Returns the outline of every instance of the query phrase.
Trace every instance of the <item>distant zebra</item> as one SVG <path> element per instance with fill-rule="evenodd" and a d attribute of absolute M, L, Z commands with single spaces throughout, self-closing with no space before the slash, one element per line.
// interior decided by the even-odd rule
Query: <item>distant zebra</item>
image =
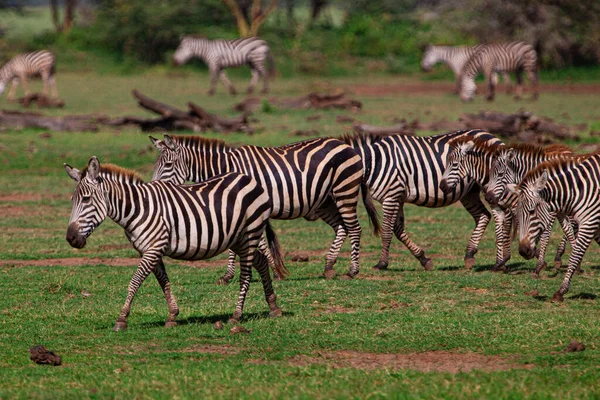
<path fill-rule="evenodd" d="M 531 45 L 523 42 L 510 42 L 512 43 L 494 44 L 486 45 L 477 51 L 469 60 L 463 68 L 461 79 L 461 100 L 468 101 L 472 99 L 476 91 L 475 78 L 480 73 L 484 74 L 488 93 L 487 100 L 493 100 L 495 92 L 495 88 L 497 79 L 494 78 L 493 72 L 510 72 L 514 71 L 516 75 L 516 81 L 515 98 L 520 98 L 522 94 L 523 72 L 526 73 L 533 86 L 533 98 L 538 99 L 538 77 L 537 54 Z"/>
<path fill-rule="evenodd" d="M 216 90 L 217 76 L 229 90 L 231 94 L 236 94 L 236 90 L 228 78 L 224 69 L 230 67 L 238 67 L 244 65 L 250 65 L 252 77 L 247 90 L 248 94 L 252 93 L 259 79 L 263 79 L 263 86 L 262 93 L 268 93 L 268 78 L 274 74 L 274 61 L 268 45 L 264 40 L 256 37 L 243 38 L 232 40 L 225 40 L 221 39 L 211 40 L 202 37 L 184 36 L 181 41 L 173 57 L 175 63 L 179 65 L 183 64 L 193 57 L 198 57 L 206 63 L 210 72 L 211 85 L 208 94 L 213 95 Z M 268 72 L 265 64 L 268 60 Z"/>
<path fill-rule="evenodd" d="M 55 72 L 55 57 L 50 51 L 43 50 L 30 53 L 20 54 L 14 57 L 0 69 L 0 95 L 4 92 L 9 81 L 12 82 L 7 99 L 11 101 L 14 97 L 20 80 L 22 84 L 26 95 L 30 94 L 27 79 L 29 77 L 41 76 L 43 82 L 43 91 L 44 95 L 48 95 L 48 90 L 52 90 L 52 96 L 56 98 L 58 96 L 54 74 Z"/>
<path fill-rule="evenodd" d="M 362 164 L 359 155 L 349 146 L 335 138 L 316 138 L 280 147 L 243 146 L 238 148 L 228 145 L 224 141 L 195 136 L 165 136 L 163 141 L 150 138 L 160 153 L 154 167 L 153 180 L 162 179 L 177 183 L 187 181 L 199 182 L 225 172 L 236 171 L 246 174 L 257 180 L 271 197 L 273 204 L 271 218 L 288 220 L 303 217 L 309 220 L 322 219 L 332 227 L 336 235 L 327 257 L 324 274 L 328 279 L 336 275 L 333 266 L 347 234 L 351 241 L 351 266 L 346 277 L 353 277 L 358 274 L 361 230 L 356 212 L 359 191 L 363 178 Z M 235 273 L 231 256 L 227 272 L 221 279 L 224 283 L 230 281 Z M 366 207 L 373 222 L 377 219 L 375 208 Z"/>
<path fill-rule="evenodd" d="M 256 248 L 265 229 L 277 270 L 281 275 L 286 273 L 275 236 L 268 222 L 272 209 L 272 203 L 267 193 L 255 180 L 243 174 L 231 173 L 220 175 L 196 185 L 178 185 L 162 181 L 146 183 L 135 173 L 110 164 L 101 166 L 96 157 L 92 157 L 82 172 L 65 164 L 68 175 L 78 183 L 72 197 L 72 211 L 66 238 L 70 245 L 76 248 L 84 248 L 86 240 L 107 216 L 124 228 L 126 236 L 142 257 L 137 270 L 130 282 L 127 298 L 115 325 L 114 330 L 124 330 L 127 326 L 127 320 L 135 294 L 147 276 L 152 272 L 156 277 L 164 293 L 169 309 L 169 315 L 165 326 L 175 326 L 179 310 L 171 289 L 162 257 L 167 256 L 175 259 L 198 260 L 212 257 L 228 249 L 235 251 L 241 258 L 240 295 L 231 321 L 238 321 L 241 317 L 246 296 L 250 283 L 253 263 L 260 274 L 271 316 L 281 315 L 272 286 L 266 259 Z"/>
<path fill-rule="evenodd" d="M 447 64 L 454 73 L 456 85 L 455 93 L 460 93 L 461 83 L 461 73 L 464 66 L 475 53 L 485 45 L 467 46 L 443 46 L 429 45 L 426 49 L 423 56 L 421 64 L 421 69 L 426 72 L 431 71 L 432 67 L 439 62 Z M 509 73 L 503 70 L 502 74 L 508 93 L 511 90 L 512 84 Z M 497 82 L 498 76 L 494 71 L 494 78 Z"/>
<path fill-rule="evenodd" d="M 503 168 L 503 172 L 498 171 L 498 165 L 504 163 L 503 154 L 519 154 L 519 158 L 527 163 L 533 163 L 535 159 L 539 163 L 567 154 L 572 154 L 571 150 L 564 146 L 550 146 L 546 148 L 521 144 L 515 145 L 491 144 L 486 141 L 477 140 L 473 141 L 467 138 L 461 137 L 451 142 L 453 148 L 448 157 L 448 165 L 443 177 L 444 186 L 452 188 L 459 182 L 467 178 L 475 180 L 486 194 L 486 200 L 490 203 L 496 224 L 497 250 L 496 263 L 493 270 L 497 271 L 505 266 L 511 255 L 510 246 L 511 248 L 510 231 L 513 217 L 511 209 L 514 201 L 504 196 L 501 201 L 497 201 L 489 192 L 498 191 L 497 187 L 492 187 L 491 171 L 495 170 L 494 174 L 501 173 L 500 177 L 495 176 L 493 184 L 498 186 L 499 180 L 504 181 L 508 176 L 511 184 L 515 179 L 518 183 L 525 173 L 516 180 L 516 174 Z M 542 237 L 536 270 L 533 276 L 538 277 L 540 269 L 545 268 L 546 264 L 544 258 L 551 231 L 550 230 Z M 565 240 L 564 237 L 557 255 L 559 261 L 565 249 Z M 569 224 L 567 236 L 572 237 L 572 231 Z M 520 167 L 526 163 L 520 163 Z M 562 224 L 564 219 L 560 218 Z"/>
<path fill-rule="evenodd" d="M 572 276 L 579 265 L 592 240 L 600 238 L 600 153 L 589 156 L 561 158 L 539 165 L 527 174 L 519 185 L 509 185 L 509 189 L 518 195 L 515 217 L 518 223 L 519 241 L 519 251 L 522 256 L 528 259 L 535 255 L 535 246 L 544 232 L 550 228 L 557 213 L 572 217 L 578 222 L 578 231 L 574 246 L 569 258 L 567 271 L 560 287 L 553 297 L 552 301 L 563 301 L 565 293 L 569 290 Z"/>
<path fill-rule="evenodd" d="M 399 135 L 354 134 L 340 138 L 355 148 L 362 158 L 366 182 L 373 198 L 382 203 L 384 216 L 381 230 L 382 250 L 379 262 L 374 268 L 382 270 L 387 269 L 389 262 L 389 249 L 393 232 L 420 262 L 427 271 L 433 268 L 433 261 L 426 256 L 424 251 L 409 238 L 405 230 L 404 204 L 408 203 L 431 208 L 443 207 L 460 201 L 475 220 L 476 226 L 469 241 L 465 256 L 465 268 L 471 268 L 475 263 L 474 255 L 478 250 L 478 245 L 490 219 L 490 213 L 480 200 L 480 187 L 472 180 L 464 180 L 454 190 L 444 193 L 439 186 L 446 164 L 447 156 L 450 150 L 449 141 L 460 136 L 485 139 L 493 143 L 500 142 L 496 137 L 482 130 L 463 130 L 430 137 L 422 137 Z"/>

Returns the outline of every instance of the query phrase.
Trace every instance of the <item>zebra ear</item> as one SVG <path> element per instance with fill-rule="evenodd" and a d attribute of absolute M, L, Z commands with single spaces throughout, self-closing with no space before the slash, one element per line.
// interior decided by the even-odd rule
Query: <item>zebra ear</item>
<path fill-rule="evenodd" d="M 548 181 L 548 171 L 546 170 L 545 169 L 537 180 L 536 179 L 535 185 L 535 189 L 539 192 L 543 190 L 546 185 Z"/>
<path fill-rule="evenodd" d="M 100 164 L 96 156 L 92 156 L 88 163 L 88 168 L 87 175 L 86 175 L 89 180 L 94 181 L 98 178 L 100 170 Z"/>
<path fill-rule="evenodd" d="M 150 135 L 148 136 L 155 148 L 159 150 L 160 151 L 162 147 L 162 141 L 159 141 L 161 140 L 155 138 Z"/>
<path fill-rule="evenodd" d="M 64 162 L 64 166 L 67 173 L 75 182 L 79 182 L 80 180 L 81 174 L 79 170 L 75 168 L 73 168 L 69 165 L 65 163 Z"/>
<path fill-rule="evenodd" d="M 460 149 L 462 154 L 465 155 L 474 148 L 474 143 L 472 142 L 466 142 L 460 146 Z"/>
<path fill-rule="evenodd" d="M 516 154 L 512 148 L 506 151 L 506 160 L 510 162 L 512 162 L 514 159 L 516 155 Z"/>
<path fill-rule="evenodd" d="M 519 195 L 519 191 L 518 186 L 517 184 L 508 184 L 507 187 L 508 192 L 511 194 L 515 195 Z"/>
<path fill-rule="evenodd" d="M 172 138 L 172 137 L 165 133 L 163 142 L 166 147 L 173 151 L 177 151 L 178 149 L 178 145 Z"/>

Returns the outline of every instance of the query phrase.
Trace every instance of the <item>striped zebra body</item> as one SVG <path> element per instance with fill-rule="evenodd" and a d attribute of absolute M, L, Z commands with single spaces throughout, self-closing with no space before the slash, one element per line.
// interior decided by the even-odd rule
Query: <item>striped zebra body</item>
<path fill-rule="evenodd" d="M 475 53 L 481 49 L 485 45 L 467 46 L 441 46 L 429 45 L 424 53 L 421 64 L 421 69 L 426 72 L 431 71 L 432 67 L 439 62 L 447 64 L 453 72 L 455 76 L 456 86 L 456 93 L 460 93 L 461 79 L 461 74 L 464 66 Z M 501 71 L 505 83 L 509 92 L 511 87 L 511 80 L 507 71 Z M 494 78 L 497 82 L 498 76 L 494 71 Z"/>
<path fill-rule="evenodd" d="M 322 219 L 330 225 L 337 234 L 326 260 L 325 277 L 332 277 L 335 273 L 333 266 L 347 234 L 350 238 L 352 250 L 351 265 L 348 276 L 352 277 L 358 274 L 361 230 L 356 213 L 359 191 L 363 176 L 361 159 L 352 148 L 339 140 L 331 138 L 317 138 L 280 147 L 265 148 L 254 146 L 244 146 L 237 148 L 226 145 L 224 141 L 191 136 L 166 136 L 163 141 L 150 138 L 160 152 L 154 168 L 153 179 L 162 179 L 177 183 L 187 181 L 199 182 L 221 173 L 235 171 L 249 175 L 258 181 L 270 196 L 273 204 L 271 219 L 294 219 L 303 217 L 309 220 Z M 233 277 L 234 267 L 230 262 L 227 274 L 221 279 L 228 281 Z M 372 210 L 372 219 L 376 211 Z"/>
<path fill-rule="evenodd" d="M 499 141 L 492 135 L 482 130 L 465 130 L 429 137 L 418 137 L 399 135 L 382 136 L 361 134 L 346 136 L 341 139 L 353 146 L 363 160 L 366 182 L 374 199 L 382 203 L 384 214 L 381 233 L 382 239 L 382 252 L 376 269 L 387 269 L 389 262 L 389 249 L 393 232 L 399 240 L 404 243 L 425 269 L 430 269 L 434 266 L 430 258 L 426 257 L 425 252 L 409 238 L 405 230 L 404 203 L 408 203 L 431 208 L 443 207 L 460 201 L 475 220 L 476 226 L 468 245 L 465 256 L 465 264 L 468 269 L 474 264 L 474 255 L 477 251 L 479 242 L 490 219 L 490 214 L 479 198 L 480 188 L 472 181 L 463 181 L 452 191 L 444 192 L 438 187 L 446 166 L 446 160 L 450 149 L 449 140 L 462 136 L 486 138 L 492 141 Z"/>
<path fill-rule="evenodd" d="M 534 92 L 533 97 L 538 98 L 538 90 L 537 83 L 538 79 L 537 54 L 531 45 L 523 42 L 510 42 L 512 43 L 494 44 L 486 45 L 477 51 L 464 66 L 461 78 L 461 100 L 468 101 L 472 99 L 476 91 L 475 78 L 480 73 L 484 74 L 488 92 L 487 99 L 493 101 L 497 79 L 494 79 L 494 72 L 515 72 L 517 84 L 515 94 L 515 98 L 520 98 L 522 93 L 523 72 L 526 73 L 533 86 Z"/>
<path fill-rule="evenodd" d="M 0 69 L 0 95 L 5 91 L 7 83 L 11 82 L 11 87 L 7 98 L 11 100 L 14 98 L 18 84 L 21 82 L 26 96 L 30 93 L 27 78 L 41 76 L 44 85 L 43 90 L 44 95 L 48 95 L 48 90 L 52 90 L 52 96 L 56 98 L 58 95 L 54 76 L 55 68 L 55 57 L 50 51 L 43 50 L 34 52 L 20 54 L 14 57 Z"/>
<path fill-rule="evenodd" d="M 108 216 L 123 228 L 129 240 L 142 257 L 139 266 L 130 283 L 127 298 L 115 326 L 115 330 L 125 329 L 132 301 L 138 289 L 150 272 L 154 273 L 165 295 L 169 309 L 168 326 L 174 326 L 179 310 L 173 295 L 162 259 L 165 255 L 175 259 L 192 260 L 207 259 L 232 248 L 241 258 L 240 293 L 232 320 L 240 320 L 251 277 L 251 269 L 253 264 L 260 273 L 267 302 L 273 316 L 282 314 L 277 306 L 266 259 L 256 248 L 265 229 L 272 245 L 271 249 L 281 274 L 285 272 L 274 235 L 267 221 L 272 211 L 272 204 L 268 195 L 256 181 L 245 175 L 237 173 L 222 174 L 197 185 L 178 185 L 162 181 L 145 183 L 133 172 L 111 165 L 101 165 L 94 156 L 86 168 L 81 172 L 65 164 L 66 171 L 78 184 L 72 196 L 72 212 L 67 233 L 67 240 L 73 247 L 82 248 L 93 231 Z"/>
<path fill-rule="evenodd" d="M 268 93 L 268 75 L 273 73 L 274 64 L 269 47 L 265 41 L 256 37 L 243 38 L 232 40 L 225 40 L 221 39 L 213 40 L 199 37 L 185 36 L 181 40 L 179 45 L 173 57 L 176 64 L 182 65 L 191 58 L 196 57 L 202 59 L 208 66 L 210 73 L 211 85 L 208 93 L 211 95 L 215 94 L 217 78 L 219 78 L 232 94 L 236 94 L 236 90 L 226 75 L 225 68 L 247 65 L 251 68 L 251 80 L 246 93 L 252 93 L 259 79 L 263 79 L 263 88 L 262 93 Z M 269 61 L 268 70 L 266 65 Z"/>
<path fill-rule="evenodd" d="M 564 294 L 568 292 L 572 278 L 592 240 L 600 238 L 600 154 L 588 156 L 561 158 L 541 164 L 527 174 L 519 185 L 509 185 L 509 190 L 514 191 L 518 196 L 515 215 L 518 225 L 520 254 L 526 258 L 532 258 L 535 253 L 535 246 L 544 232 L 551 227 L 556 215 L 560 214 L 574 218 L 578 224 L 577 237 L 568 261 L 568 267 L 563 282 L 553 297 L 553 301 L 562 301 Z"/>

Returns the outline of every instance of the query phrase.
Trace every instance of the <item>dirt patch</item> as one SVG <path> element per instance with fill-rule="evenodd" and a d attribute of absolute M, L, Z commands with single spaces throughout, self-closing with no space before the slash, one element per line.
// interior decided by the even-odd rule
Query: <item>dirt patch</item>
<path fill-rule="evenodd" d="M 378 96 L 392 94 L 447 94 L 453 92 L 455 84 L 443 82 L 416 82 L 414 83 L 380 84 L 369 84 L 347 85 L 346 89 L 353 94 L 361 96 Z M 546 92 L 570 93 L 575 94 L 600 94 L 600 84 L 541 84 L 540 89 L 541 97 Z M 524 92 L 526 93 L 531 89 L 527 83 L 524 86 Z M 480 83 L 478 92 L 483 93 L 483 87 Z"/>
<path fill-rule="evenodd" d="M 513 369 L 528 369 L 533 368 L 533 364 L 518 364 L 514 358 L 495 356 L 487 356 L 474 353 L 460 353 L 445 351 L 434 351 L 421 353 L 399 354 L 373 353 L 343 350 L 335 352 L 322 352 L 314 356 L 297 356 L 288 360 L 289 364 L 296 366 L 308 366 L 314 364 L 325 364 L 335 368 L 351 368 L 371 370 L 376 369 L 391 369 L 396 370 L 407 369 L 425 372 L 445 372 L 450 373 L 469 372 L 473 370 L 494 371 L 501 371 Z"/>
<path fill-rule="evenodd" d="M 331 306 L 324 310 L 323 312 L 327 314 L 338 313 L 353 313 L 356 311 L 353 309 L 347 308 L 335 305 L 333 306 Z"/>
<path fill-rule="evenodd" d="M 107 265 L 113 267 L 127 267 L 136 266 L 140 263 L 140 258 L 102 258 L 75 257 L 71 258 L 59 258 L 36 260 L 0 260 L 0 266 L 14 266 L 19 267 L 32 266 L 36 267 L 59 266 L 101 265 Z M 167 259 L 166 263 L 198 268 L 217 267 L 217 266 L 226 267 L 227 260 L 213 260 L 185 261 L 173 260 Z"/>
<path fill-rule="evenodd" d="M 481 288 L 465 287 L 464 290 L 468 292 L 475 293 L 484 294 L 489 292 L 489 290 L 487 289 Z"/>
<path fill-rule="evenodd" d="M 68 200 L 67 196 L 60 194 L 49 194 L 33 192 L 31 193 L 11 193 L 5 194 L 0 196 L 0 202 L 25 202 L 23 201 L 32 202 L 38 202 L 44 199 L 64 199 Z"/>
<path fill-rule="evenodd" d="M 213 354 L 229 355 L 233 355 L 238 354 L 240 350 L 229 345 L 214 345 L 207 344 L 203 345 L 197 345 L 182 349 L 174 352 L 190 353 Z"/>

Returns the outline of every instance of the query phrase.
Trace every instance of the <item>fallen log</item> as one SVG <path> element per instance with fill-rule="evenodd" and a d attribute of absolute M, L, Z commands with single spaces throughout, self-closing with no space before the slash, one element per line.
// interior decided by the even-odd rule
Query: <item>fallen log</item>
<path fill-rule="evenodd" d="M 98 126 L 99 120 L 97 116 L 84 115 L 59 117 L 53 116 L 45 116 L 38 113 L 14 111 L 2 110 L 0 113 L 0 125 L 4 128 L 17 129 L 19 130 L 27 128 L 41 128 L 53 131 L 65 131 L 72 132 L 89 131 L 93 132 L 98 131 Z"/>
<path fill-rule="evenodd" d="M 381 134 L 383 135 L 396 134 L 407 135 L 411 136 L 415 134 L 415 130 L 407 125 L 406 122 L 401 122 L 397 124 L 390 126 L 379 126 L 364 124 L 354 124 L 353 129 L 355 133 Z"/>
<path fill-rule="evenodd" d="M 146 109 L 162 116 L 166 118 L 173 117 L 179 119 L 188 119 L 192 117 L 189 114 L 181 110 L 171 106 L 165 104 L 150 98 L 144 95 L 140 92 L 135 89 L 132 91 L 132 95 L 138 100 L 138 104 L 142 107 Z"/>
<path fill-rule="evenodd" d="M 288 98 L 282 98 L 270 97 L 267 101 L 277 108 L 286 109 L 345 109 L 353 111 L 360 111 L 362 108 L 362 103 L 358 100 L 347 98 L 345 92 L 327 93 L 321 93 L 313 92 L 306 95 Z M 238 103 L 233 106 L 234 111 L 247 112 L 253 112 L 260 109 L 263 100 L 256 97 L 249 97 Z"/>

